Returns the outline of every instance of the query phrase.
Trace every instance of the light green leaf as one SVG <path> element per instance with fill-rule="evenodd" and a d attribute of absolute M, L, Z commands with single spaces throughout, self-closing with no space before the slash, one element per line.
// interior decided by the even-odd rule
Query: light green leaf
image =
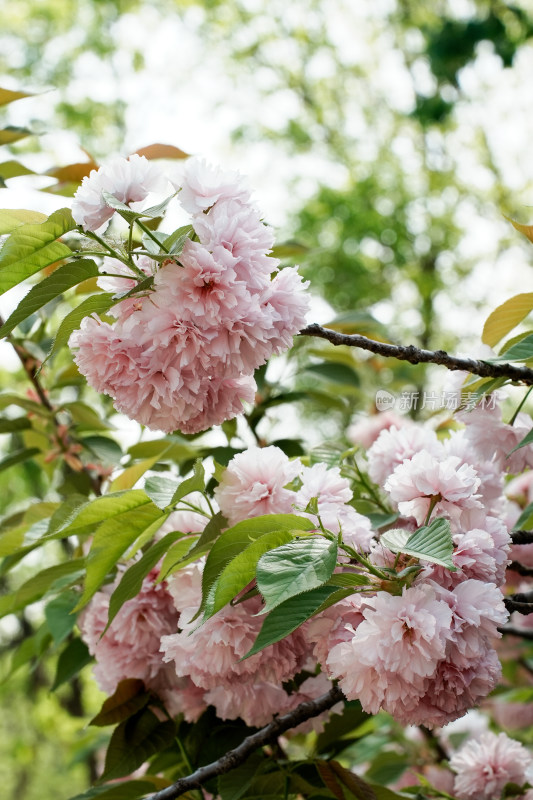
<path fill-rule="evenodd" d="M 87 259 L 82 259 L 78 261 L 68 263 L 57 269 L 49 276 L 32 288 L 19 304 L 15 310 L 0 329 L 0 337 L 5 336 L 11 332 L 15 327 L 49 302 L 79 283 L 91 277 L 96 277 L 99 273 L 98 268 L 94 261 Z"/>
<path fill-rule="evenodd" d="M 31 400 L 23 396 L 10 393 L 2 393 L 0 396 L 0 409 L 4 409 L 10 405 L 15 405 L 40 416 L 50 417 L 52 412 L 40 403 Z"/>
<path fill-rule="evenodd" d="M 93 660 L 86 644 L 79 638 L 74 638 L 69 642 L 64 650 L 59 656 L 55 678 L 52 687 L 52 691 L 54 691 L 65 682 L 71 681 L 73 677 L 77 675 L 81 669 Z"/>
<path fill-rule="evenodd" d="M 161 567 L 156 583 L 162 582 L 171 572 L 175 571 L 174 568 L 184 566 L 191 561 L 199 557 L 188 558 L 192 545 L 197 541 L 198 537 L 187 535 L 171 546 L 165 555 Z M 183 559 L 187 556 L 186 560 Z"/>
<path fill-rule="evenodd" d="M 286 531 L 274 531 L 264 535 L 247 546 L 223 569 L 210 593 L 206 606 L 204 621 L 214 614 L 228 603 L 254 579 L 258 561 L 265 553 L 291 541 L 292 533 Z"/>
<path fill-rule="evenodd" d="M 45 222 L 34 224 L 25 224 L 13 231 L 0 251 L 0 295 L 6 291 L 50 264 L 60 261 L 72 255 L 71 249 L 62 243 L 56 240 L 65 233 L 73 229 L 75 225 L 69 209 L 60 209 L 52 214 Z"/>
<path fill-rule="evenodd" d="M 188 554 L 189 557 L 198 558 L 207 552 L 212 544 L 220 535 L 223 529 L 228 527 L 227 521 L 220 511 L 216 513 L 207 523 L 200 537 Z"/>
<path fill-rule="evenodd" d="M 83 573 L 85 565 L 85 558 L 78 558 L 67 562 L 58 564 L 48 568 L 33 576 L 21 586 L 12 595 L 0 597 L 0 616 L 15 612 L 40 599 L 48 592 L 56 581 L 66 576 L 74 578 Z"/>
<path fill-rule="evenodd" d="M 20 645 L 13 653 L 9 669 L 0 682 L 0 685 L 5 684 L 15 672 L 25 665 L 33 661 L 39 661 L 50 645 L 52 638 L 47 627 L 44 623 L 38 629 L 35 634 L 24 639 Z"/>
<path fill-rule="evenodd" d="M 452 571 L 457 571 L 452 559 L 454 546 L 449 521 L 442 518 L 437 518 L 428 526 L 422 526 L 413 534 L 403 529 L 393 529 L 386 532 L 380 537 L 380 542 L 394 553 L 400 552 L 433 563 L 443 566 Z"/>
<path fill-rule="evenodd" d="M 139 509 L 148 504 L 153 505 L 143 490 L 130 490 L 106 495 L 87 501 L 80 496 L 76 496 L 66 501 L 60 507 L 52 519 L 48 532 L 48 536 L 55 537 L 58 533 L 63 537 L 73 535 L 77 535 L 89 528 L 95 529 L 100 522 L 118 517 L 130 511 Z"/>
<path fill-rule="evenodd" d="M 11 89 L 0 88 L 0 106 L 4 106 L 17 100 L 22 99 L 33 96 L 35 96 L 31 93 L 21 91 L 9 90 Z"/>
<path fill-rule="evenodd" d="M 350 572 L 334 573 L 328 581 L 328 586 L 345 587 L 353 587 L 367 585 L 371 583 L 370 579 L 366 575 Z"/>
<path fill-rule="evenodd" d="M 46 215 L 39 212 L 23 209 L 0 209 L 0 235 L 8 234 L 23 225 L 42 223 L 47 219 Z"/>
<path fill-rule="evenodd" d="M 150 546 L 140 559 L 136 562 L 124 573 L 120 582 L 110 597 L 108 620 L 106 630 L 109 626 L 124 603 L 138 594 L 141 589 L 143 581 L 170 547 L 182 534 L 178 532 L 170 532 L 160 540 Z"/>
<path fill-rule="evenodd" d="M 482 337 L 482 341 L 492 347 L 504 337 L 530 313 L 533 308 L 533 293 L 523 293 L 515 296 L 506 301 L 495 309 L 489 316 L 484 325 Z"/>
<path fill-rule="evenodd" d="M 32 131 L 26 128 L 11 126 L 7 126 L 0 130 L 0 145 L 7 145 L 12 144 L 28 136 L 32 135 Z"/>
<path fill-rule="evenodd" d="M 265 619 L 254 644 L 248 653 L 244 656 L 242 660 L 251 656 L 265 648 L 279 641 L 289 635 L 308 619 L 313 616 L 326 600 L 336 591 L 335 587 L 325 585 L 315 588 L 292 597 L 278 605 Z"/>
<path fill-rule="evenodd" d="M 103 190 L 102 195 L 106 205 L 115 210 L 129 223 L 142 218 L 156 218 L 161 216 L 176 193 L 174 193 L 163 201 L 155 206 L 151 207 L 139 212 L 133 210 L 127 205 L 120 201 L 109 192 Z"/>
<path fill-rule="evenodd" d="M 144 485 L 144 490 L 151 499 L 160 509 L 164 509 L 171 504 L 171 500 L 179 485 L 178 481 L 172 478 L 157 475 L 147 478 Z"/>
<path fill-rule="evenodd" d="M 205 471 L 201 459 L 197 458 L 194 464 L 193 470 L 194 474 L 182 482 L 177 489 L 171 499 L 170 505 L 175 505 L 182 499 L 188 495 L 196 491 L 202 492 L 205 488 Z"/>
<path fill-rule="evenodd" d="M 529 503 L 526 507 L 522 512 L 519 518 L 513 527 L 513 530 L 530 530 L 533 526 L 533 503 Z"/>
<path fill-rule="evenodd" d="M 0 472 L 5 470 L 15 465 L 26 461 L 41 452 L 38 448 L 33 447 L 31 448 L 23 448 L 12 453 L 0 461 Z"/>
<path fill-rule="evenodd" d="M 314 526 L 308 519 L 293 515 L 278 515 L 262 516 L 243 521 L 225 531 L 215 542 L 209 553 L 204 569 L 202 579 L 202 602 L 199 613 L 204 611 L 208 596 L 211 588 L 222 571 L 240 552 L 252 542 L 269 533 L 281 530 L 293 531 L 297 532 L 313 530 Z"/>
<path fill-rule="evenodd" d="M 514 344 L 505 352 L 500 355 L 497 359 L 491 359 L 494 361 L 527 361 L 528 359 L 533 358 L 533 335 L 531 334 L 525 337 Z"/>
<path fill-rule="evenodd" d="M 525 446 L 529 445 L 533 443 L 533 427 L 520 442 L 507 454 L 506 458 L 508 458 L 511 454 Z"/>
<path fill-rule="evenodd" d="M 155 522 L 157 518 L 163 516 L 159 509 L 153 503 L 148 503 L 137 507 L 120 515 L 107 520 L 101 524 L 95 532 L 90 551 L 87 557 L 87 567 L 85 584 L 83 594 L 75 610 L 83 608 L 104 582 L 108 574 L 116 565 L 120 558 L 142 532 Z"/>
<path fill-rule="evenodd" d="M 338 544 L 319 536 L 293 541 L 263 555 L 257 564 L 257 585 L 265 601 L 265 606 L 262 613 L 267 613 L 289 598 L 322 585 L 330 578 L 336 565 Z"/>
<path fill-rule="evenodd" d="M 4 162 L 0 163 L 0 180 L 7 180 L 12 178 L 26 175 L 35 174 L 35 172 L 16 160 L 9 160 Z M 30 220 L 38 222 L 43 220 L 35 219 L 37 220 Z M 45 219 L 45 215 L 41 215 Z"/>
<path fill-rule="evenodd" d="M 132 488 L 143 475 L 160 460 L 160 456 L 156 455 L 142 460 L 128 467 L 114 479 L 110 486 L 110 491 L 118 491 Z M 155 501 L 152 495 L 151 499 Z"/>
<path fill-rule="evenodd" d="M 109 292 L 102 292 L 87 298 L 64 318 L 61 323 L 52 346 L 46 357 L 45 362 L 57 353 L 59 349 L 66 345 L 73 331 L 79 328 L 83 318 L 94 313 L 100 314 L 105 312 L 114 305 L 117 301 L 114 294 Z"/>

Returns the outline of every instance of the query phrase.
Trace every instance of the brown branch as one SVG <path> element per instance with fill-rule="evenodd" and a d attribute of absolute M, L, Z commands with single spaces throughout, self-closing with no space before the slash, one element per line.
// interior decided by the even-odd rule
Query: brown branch
<path fill-rule="evenodd" d="M 515 611 L 521 614 L 526 615 L 533 613 L 533 592 L 529 592 L 527 593 L 516 593 L 504 598 L 504 602 L 505 606 L 510 613 Z"/>
<path fill-rule="evenodd" d="M 508 569 L 513 571 L 525 577 L 533 577 L 533 568 L 524 565 L 517 561 L 513 561 L 508 565 Z"/>
<path fill-rule="evenodd" d="M 275 741 L 279 735 L 309 719 L 318 715 L 344 699 L 342 692 L 338 687 L 333 687 L 330 691 L 315 700 L 302 703 L 294 710 L 282 716 L 278 717 L 268 725 L 257 732 L 245 738 L 241 744 L 229 751 L 218 760 L 200 768 L 190 775 L 180 779 L 172 785 L 149 796 L 146 800 L 174 800 L 189 790 L 198 788 L 210 779 L 228 772 L 245 762 L 248 757 L 258 748 L 271 743 Z"/>
<path fill-rule="evenodd" d="M 57 411 L 49 399 L 38 378 L 38 370 L 36 361 L 22 346 L 13 339 L 11 335 L 7 335 L 6 339 L 13 347 L 27 376 L 32 384 L 42 406 L 50 413 L 52 422 L 58 432 L 61 428 L 61 424 L 56 415 Z M 96 495 L 101 495 L 101 488 L 102 480 L 100 476 L 93 475 L 89 469 L 83 464 L 80 469 L 88 476 L 93 490 Z M 64 443 L 67 449 L 72 440 L 69 434 L 65 436 L 57 436 L 58 445 Z M 4 323 L 4 319 L 0 316 L 0 328 Z"/>
<path fill-rule="evenodd" d="M 524 544 L 529 544 L 533 543 L 533 531 L 519 530 L 510 532 L 512 543 L 517 545 Z"/>
<path fill-rule="evenodd" d="M 421 349 L 412 345 L 404 346 L 379 342 L 358 334 L 343 334 L 321 326 L 315 323 L 303 328 L 298 335 L 317 337 L 325 339 L 335 346 L 345 345 L 363 349 L 385 357 L 393 357 L 413 364 L 426 363 L 432 363 L 443 366 L 450 370 L 460 370 L 484 377 L 498 378 L 503 377 L 529 385 L 533 385 L 533 370 L 526 367 L 522 367 L 507 363 L 502 364 L 453 356 L 441 350 L 433 351 Z"/>
<path fill-rule="evenodd" d="M 513 635 L 528 640 L 533 640 L 533 629 L 524 629 L 517 627 L 509 625 L 498 627 L 498 631 L 503 634 Z"/>

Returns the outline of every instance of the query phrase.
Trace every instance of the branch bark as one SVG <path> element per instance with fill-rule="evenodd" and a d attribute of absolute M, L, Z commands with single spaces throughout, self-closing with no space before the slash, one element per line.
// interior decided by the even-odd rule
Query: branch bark
<path fill-rule="evenodd" d="M 533 531 L 519 530 L 511 532 L 511 539 L 513 544 L 528 544 L 533 543 Z"/>
<path fill-rule="evenodd" d="M 497 378 L 504 377 L 528 385 L 533 385 L 533 370 L 526 367 L 516 366 L 510 363 L 496 364 L 484 361 L 453 356 L 441 350 L 433 351 L 421 349 L 412 345 L 404 346 L 379 342 L 358 334 L 343 334 L 321 326 L 315 323 L 303 328 L 298 335 L 322 338 L 337 346 L 343 345 L 357 347 L 385 357 L 393 357 L 413 364 L 426 363 L 432 363 L 443 366 L 450 370 L 458 370 L 485 377 Z"/>
<path fill-rule="evenodd" d="M 172 785 L 149 796 L 146 800 L 174 800 L 190 790 L 198 788 L 210 779 L 228 772 L 245 762 L 248 757 L 257 749 L 276 740 L 279 735 L 309 719 L 318 715 L 344 699 L 342 692 L 338 687 L 334 686 L 330 691 L 315 700 L 302 703 L 294 710 L 282 716 L 278 717 L 268 725 L 257 732 L 245 738 L 242 743 L 216 761 L 199 768 L 189 776 L 180 779 Z"/>

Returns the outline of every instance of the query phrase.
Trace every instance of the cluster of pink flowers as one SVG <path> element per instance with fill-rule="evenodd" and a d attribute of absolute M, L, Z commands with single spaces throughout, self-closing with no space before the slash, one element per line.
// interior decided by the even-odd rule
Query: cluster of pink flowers
<path fill-rule="evenodd" d="M 308 303 L 304 284 L 295 266 L 278 271 L 279 261 L 268 255 L 273 245 L 273 230 L 263 223 L 237 173 L 226 174 L 195 159 L 188 164 L 179 194 L 183 208 L 192 215 L 193 237 L 187 239 L 180 254 L 164 259 L 160 267 L 144 255 L 137 258 L 136 267 L 154 278 L 153 287 L 145 295 L 127 299 L 115 306 L 116 323 L 110 324 L 95 316 L 86 317 L 70 340 L 79 370 L 96 390 L 111 396 L 118 410 L 150 428 L 167 432 L 195 433 L 242 413 L 242 401 L 253 402 L 256 387 L 252 372 L 272 355 L 282 353 L 292 345 L 292 337 L 304 326 Z M 118 160 L 87 177 L 74 198 L 73 217 L 85 230 L 93 231 L 114 213 L 102 198 L 102 188 L 126 202 L 144 199 L 157 185 L 155 168 L 139 156 Z M 101 279 L 103 287 L 122 293 L 136 284 L 136 274 L 115 259 L 106 259 L 103 271 L 120 275 Z"/>
<path fill-rule="evenodd" d="M 461 800 L 499 800 L 506 784 L 511 783 L 521 787 L 528 779 L 527 771 L 531 768 L 533 760 L 524 746 L 502 733 L 498 735 L 488 732 L 463 745 L 450 759 L 450 765 L 456 774 L 454 785 L 454 793 Z M 529 799 L 533 793 L 528 791 L 525 796 Z"/>

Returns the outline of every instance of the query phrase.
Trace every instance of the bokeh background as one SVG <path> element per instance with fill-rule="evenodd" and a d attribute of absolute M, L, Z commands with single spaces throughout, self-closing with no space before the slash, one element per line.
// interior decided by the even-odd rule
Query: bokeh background
<path fill-rule="evenodd" d="M 300 264 L 316 296 L 311 320 L 324 323 L 336 318 L 341 329 L 432 348 L 441 347 L 476 353 L 484 318 L 496 304 L 531 286 L 531 245 L 513 229 L 505 217 L 531 222 L 533 197 L 533 3 L 529 0 L 350 0 L 185 0 L 9 0 L 3 5 L 0 44 L 1 87 L 33 94 L 1 109 L 0 207 L 51 211 L 65 205 L 74 188 L 56 169 L 92 159 L 99 163 L 118 153 L 126 155 L 152 143 L 166 143 L 247 175 L 267 221 L 277 228 L 282 258 Z M 17 668 L 9 686 L 0 685 L 0 783 L 7 799 L 56 800 L 83 791 L 96 767 L 100 732 L 86 727 L 87 714 L 102 700 L 89 678 L 81 677 L 51 697 L 48 686 L 56 664 Z M 368 387 L 423 381 L 414 371 L 384 369 L 368 383 L 347 373 L 359 356 L 338 356 L 307 380 L 321 380 L 333 399 L 342 384 L 350 399 L 342 408 L 326 402 L 321 409 L 340 427 L 369 403 Z M 37 625 L 29 610 L 27 618 L 0 629 L 2 676 L 13 670 L 11 652 Z M 0 490 L 14 504 L 36 477 L 29 474 L 19 485 L 2 476 Z M 1 349 L 0 377 L 4 388 L 17 379 L 7 344 Z M 0 310 L 6 315 L 17 302 L 17 294 L 3 298 Z"/>

